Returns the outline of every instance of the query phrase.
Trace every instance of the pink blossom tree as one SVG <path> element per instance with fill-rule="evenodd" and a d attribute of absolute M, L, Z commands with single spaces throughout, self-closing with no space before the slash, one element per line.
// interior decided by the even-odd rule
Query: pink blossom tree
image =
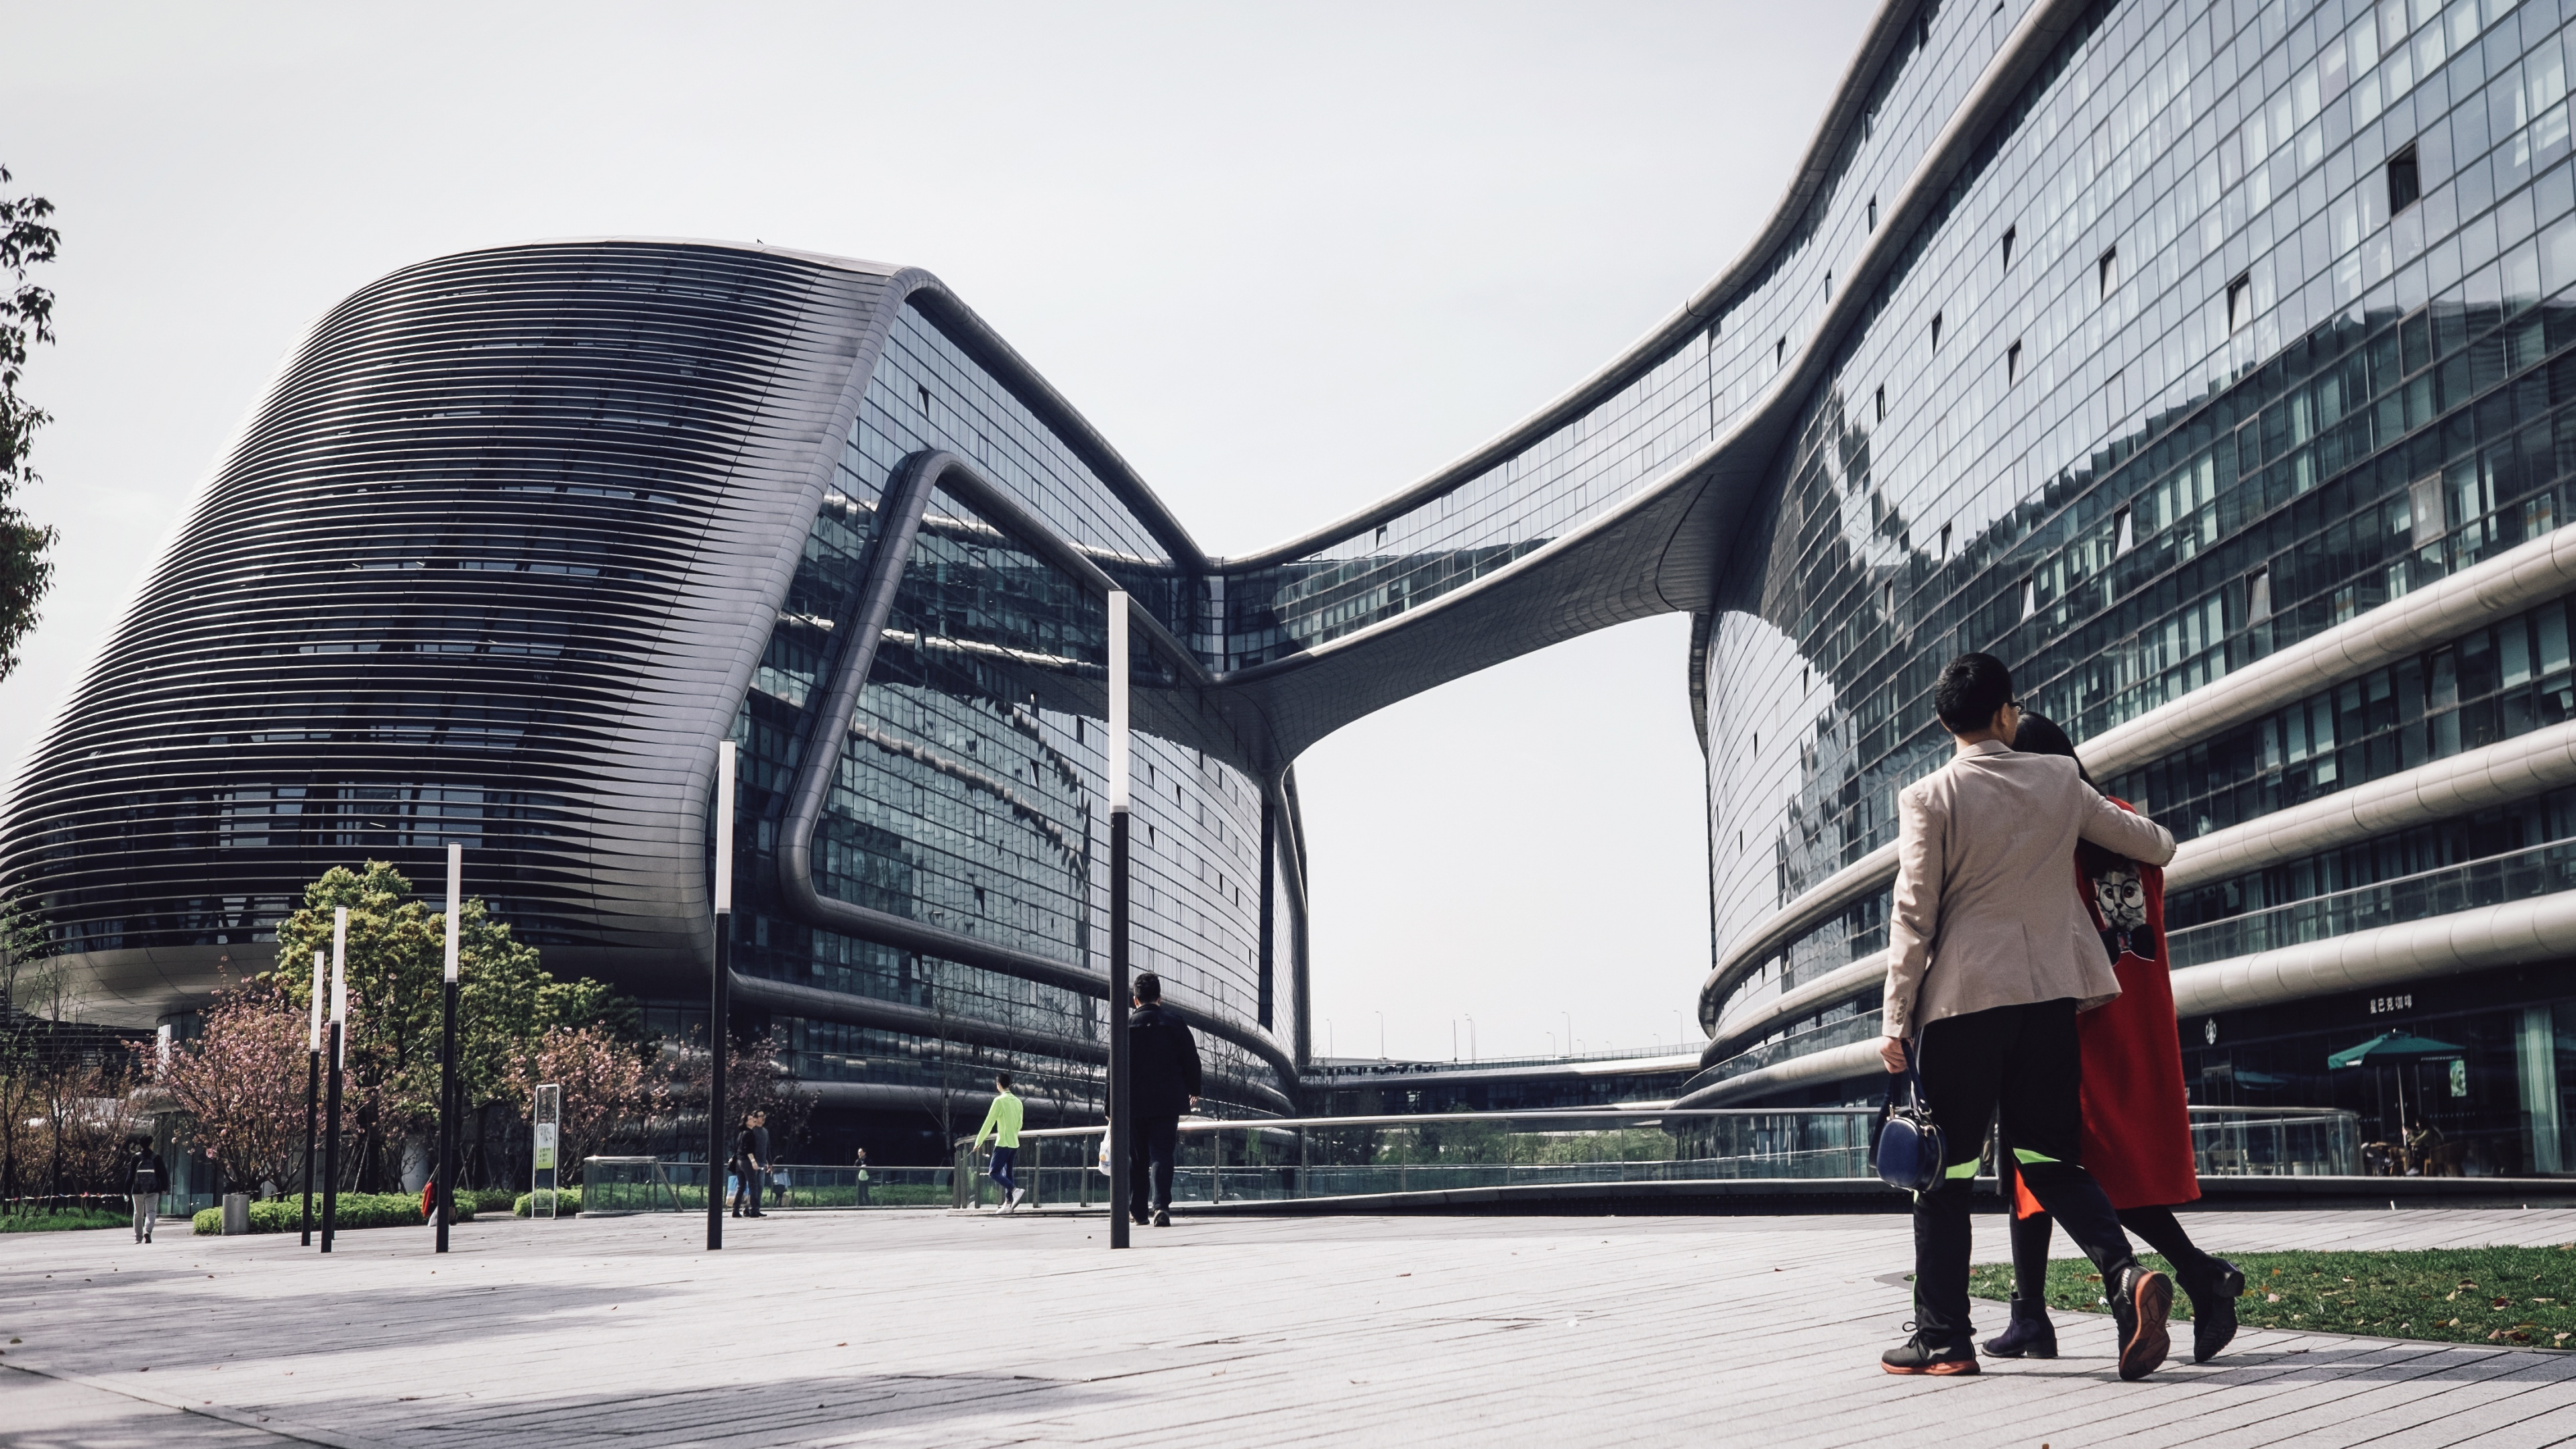
<path fill-rule="evenodd" d="M 174 1045 L 167 1061 L 153 1071 L 154 1044 L 138 1044 L 136 1050 L 146 1056 L 145 1069 L 172 1103 L 194 1121 L 196 1147 L 217 1163 L 237 1187 L 253 1186 L 265 1178 L 286 1184 L 301 1165 L 306 1111 L 307 1015 L 277 993 L 253 988 L 219 992 L 204 1014 L 203 1031 L 196 1039 Z"/>

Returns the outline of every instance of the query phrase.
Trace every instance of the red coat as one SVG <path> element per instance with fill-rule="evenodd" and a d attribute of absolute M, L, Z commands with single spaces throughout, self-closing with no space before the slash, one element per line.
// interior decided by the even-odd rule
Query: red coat
<path fill-rule="evenodd" d="M 2098 879 L 2088 878 L 2078 863 L 2074 882 L 2111 957 L 2122 993 L 2114 1002 L 2077 1018 L 2082 1055 L 2083 1163 L 2116 1208 L 2179 1205 L 2200 1197 L 2184 1087 L 2165 929 L 2163 870 L 2124 861 Z M 2027 1217 L 2041 1209 L 2016 1176 L 2015 1213 Z"/>

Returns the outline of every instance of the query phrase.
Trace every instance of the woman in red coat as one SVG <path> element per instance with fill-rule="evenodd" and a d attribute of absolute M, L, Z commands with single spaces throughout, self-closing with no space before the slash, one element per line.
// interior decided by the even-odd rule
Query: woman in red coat
<path fill-rule="evenodd" d="M 2123 1226 L 2168 1258 L 2193 1304 L 2195 1362 L 2206 1362 L 2223 1348 L 2237 1330 L 2234 1298 L 2245 1290 L 2242 1271 L 2194 1246 L 2171 1209 L 2200 1197 L 2184 1087 L 2164 925 L 2163 871 L 2117 856 L 2087 842 L 2079 845 L 2073 884 L 2090 911 L 2123 992 L 2116 1000 L 2077 1019 L 2082 1055 L 2083 1162 L 2118 1211 Z M 1984 1348 L 2001 1357 L 2055 1357 L 2055 1340 L 2043 1293 L 2052 1222 L 2012 1172 L 2014 1280 L 2011 1324 Z M 2025 712 L 2014 742 L 2018 751 L 2075 756 L 2064 730 L 2042 716 Z M 1998 1142 L 1998 1159 L 2008 1174 L 2015 1159 L 2008 1142 Z"/>

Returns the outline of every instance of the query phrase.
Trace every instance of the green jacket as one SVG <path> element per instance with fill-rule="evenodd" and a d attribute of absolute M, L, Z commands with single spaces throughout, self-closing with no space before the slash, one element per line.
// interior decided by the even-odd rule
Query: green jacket
<path fill-rule="evenodd" d="M 980 1150 L 987 1136 L 996 1136 L 998 1147 L 1016 1149 L 1019 1145 L 1019 1135 L 1023 1120 L 1023 1101 L 1015 1094 L 1004 1092 L 994 1098 L 973 1145 Z"/>

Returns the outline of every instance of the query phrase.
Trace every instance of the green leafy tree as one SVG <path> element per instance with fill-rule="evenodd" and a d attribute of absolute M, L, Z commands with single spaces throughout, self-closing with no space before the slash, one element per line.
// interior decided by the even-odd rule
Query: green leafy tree
<path fill-rule="evenodd" d="M 34 431 L 51 418 L 21 398 L 19 387 L 32 345 L 55 341 L 52 326 L 53 293 L 28 281 L 30 268 L 56 259 L 59 233 L 48 221 L 55 208 L 42 196 L 10 194 L 10 172 L 0 166 L 0 271 L 8 275 L 0 285 L 0 679 L 15 670 L 19 644 L 38 619 L 38 606 L 52 581 L 53 564 L 48 554 L 57 537 L 54 528 L 32 524 L 16 503 L 20 488 L 40 480 L 27 465 Z"/>
<path fill-rule="evenodd" d="M 359 1143 L 351 1175 L 363 1187 L 387 1178 L 394 1143 L 435 1130 L 442 1014 L 445 923 L 442 905 L 414 897 L 412 883 L 388 862 L 370 861 L 361 869 L 335 867 L 307 886 L 301 906 L 278 924 L 279 964 L 266 980 L 300 1009 L 310 1000 L 314 953 L 330 951 L 335 908 L 348 907 L 347 976 L 353 1003 L 364 1002 L 365 1016 L 344 1047 Z M 492 918 L 479 897 L 462 903 L 457 1070 L 468 1110 L 516 1100 L 518 1059 L 551 1029 L 616 1026 L 634 1020 L 634 1006 L 596 980 L 558 981 L 542 970 L 537 949 L 515 940 L 507 924 Z"/>

